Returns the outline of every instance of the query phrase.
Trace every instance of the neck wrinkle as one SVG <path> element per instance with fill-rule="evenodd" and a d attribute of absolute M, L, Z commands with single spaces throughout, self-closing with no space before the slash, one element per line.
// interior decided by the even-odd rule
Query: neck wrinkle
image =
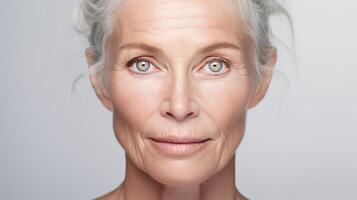
<path fill-rule="evenodd" d="M 240 194 L 235 185 L 235 154 L 227 165 L 221 170 L 199 185 L 185 188 L 170 187 L 162 184 L 152 178 L 147 174 L 135 166 L 130 159 L 126 155 L 126 175 L 123 183 L 118 187 L 119 200 L 135 200 L 139 199 L 152 200 L 178 200 L 182 199 L 189 200 L 215 200 L 219 199 L 226 200 L 246 200 L 246 198 Z"/>

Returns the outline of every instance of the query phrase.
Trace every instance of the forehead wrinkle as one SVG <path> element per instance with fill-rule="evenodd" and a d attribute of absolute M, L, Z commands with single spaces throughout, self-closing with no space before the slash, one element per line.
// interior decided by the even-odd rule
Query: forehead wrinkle
<path fill-rule="evenodd" d="M 235 2 L 231 0 L 215 0 L 212 2 L 210 2 L 203 0 L 199 0 L 195 2 L 196 1 L 190 0 L 177 0 L 179 1 L 172 0 L 162 1 L 156 0 L 153 7 L 158 8 L 157 10 L 161 10 L 164 8 L 175 8 L 175 10 L 179 10 L 178 7 L 181 8 L 194 8 L 197 10 L 207 10 L 206 7 L 204 7 L 203 8 L 202 3 L 204 3 L 204 5 L 213 5 L 213 2 L 216 3 L 219 5 L 222 6 L 222 5 L 232 10 L 233 6 L 228 6 L 228 5 L 233 3 L 235 6 Z M 176 3 L 179 2 L 179 4 Z"/>
<path fill-rule="evenodd" d="M 190 26 L 180 26 L 168 27 L 164 28 L 160 26 L 159 26 L 153 30 L 147 30 L 143 28 L 137 28 L 133 30 L 132 29 L 132 33 L 144 33 L 157 36 L 160 37 L 160 32 L 154 31 L 157 30 L 170 30 L 174 31 L 178 30 L 191 29 L 196 28 L 201 30 L 204 29 L 216 29 L 220 31 L 223 30 L 227 31 L 231 31 L 231 29 L 217 26 L 214 25 L 210 26 L 201 25 L 203 26 L 196 26 L 192 25 Z M 168 34 L 165 32 L 161 34 Z"/>
<path fill-rule="evenodd" d="M 154 35 L 160 37 L 163 35 L 167 34 L 167 32 L 158 32 L 161 31 L 170 30 L 174 31 L 178 30 L 189 29 L 200 31 L 204 31 L 204 29 L 216 29 L 218 32 L 223 31 L 228 32 L 223 34 L 231 33 L 239 37 L 241 31 L 231 27 L 239 27 L 239 24 L 234 23 L 232 24 L 227 24 L 226 20 L 211 16 L 195 16 L 195 18 L 205 18 L 209 17 L 213 20 L 208 21 L 204 21 L 203 24 L 202 21 L 197 21 L 190 19 L 189 23 L 180 17 L 171 17 L 167 19 L 161 20 L 152 19 L 144 20 L 138 20 L 126 26 L 129 29 L 130 33 L 140 33 L 140 32 L 149 34 Z M 177 23 L 165 23 L 165 21 L 173 21 L 171 20 L 178 21 Z"/>
<path fill-rule="evenodd" d="M 171 41 L 174 38 L 189 39 L 199 44 L 217 41 L 218 37 L 230 38 L 234 40 L 234 43 L 240 44 L 244 47 L 240 40 L 244 38 L 244 32 L 240 28 L 241 19 L 235 17 L 237 15 L 232 15 L 232 7 L 228 7 L 228 4 L 221 6 L 218 11 L 225 7 L 227 11 L 220 15 L 223 12 L 216 12 L 214 9 L 213 12 L 198 12 L 198 14 L 190 11 L 183 14 L 176 12 L 177 8 L 171 5 L 176 5 L 173 0 L 163 1 L 158 0 L 150 2 L 143 12 L 138 11 L 145 6 L 142 4 L 137 4 L 141 7 L 135 9 L 131 6 L 127 7 L 127 12 L 123 10 L 123 18 L 121 18 L 119 12 L 117 16 L 117 27 L 121 33 L 126 39 L 121 40 L 120 44 L 125 41 L 138 41 L 139 39 L 143 42 L 148 41 L 163 41 L 164 37 Z M 184 7 L 199 8 L 194 10 L 202 11 L 207 6 L 197 3 L 194 7 L 193 0 L 184 2 L 184 4 L 177 4 L 179 8 Z M 169 11 L 175 8 L 174 12 L 175 16 L 167 12 L 157 14 L 152 10 L 160 10 L 156 8 L 162 8 L 165 6 Z M 213 28 L 216 34 L 207 35 L 205 31 L 210 32 Z M 200 34 L 189 34 L 191 31 L 198 31 Z M 178 31 L 188 29 L 189 32 L 183 31 L 181 35 Z M 198 37 L 204 33 L 204 37 Z M 188 38 L 184 35 L 189 33 Z M 150 37 L 154 38 L 153 40 L 149 39 Z M 229 20 L 234 17 L 235 19 Z M 212 9 L 206 9 L 209 11 Z M 172 21 L 178 21 L 176 23 Z M 130 17 L 127 16 L 129 13 Z M 165 46 L 164 44 L 160 46 Z"/>
<path fill-rule="evenodd" d="M 129 22 L 126 19 L 126 23 L 131 25 L 128 27 L 133 27 L 140 26 L 149 28 L 147 29 L 154 28 L 165 27 L 167 26 L 172 27 L 176 27 L 181 24 L 184 24 L 191 28 L 197 28 L 208 27 L 217 26 L 215 27 L 231 26 L 231 22 L 236 20 L 236 18 L 233 20 L 226 20 L 227 16 L 220 16 L 212 14 L 206 14 L 188 13 L 184 14 L 186 15 L 179 14 L 171 15 L 165 16 L 167 15 L 162 15 L 146 17 L 140 17 L 131 18 Z M 197 27 L 192 27 L 189 25 L 194 25 Z"/>
<path fill-rule="evenodd" d="M 162 23 L 165 21 L 175 21 L 173 20 L 179 21 L 188 20 L 185 18 L 187 18 L 191 21 L 193 21 L 193 19 L 198 19 L 200 18 L 205 19 L 209 18 L 213 19 L 217 22 L 218 17 L 213 15 L 187 15 L 183 16 L 170 16 L 160 17 L 148 19 L 139 19 L 135 21 L 134 21 L 131 23 L 136 25 L 138 24 L 155 23 L 159 22 Z"/>
<path fill-rule="evenodd" d="M 114 17 L 119 24 L 126 25 L 129 29 L 137 27 L 150 30 L 155 29 L 166 30 L 162 27 L 173 26 L 183 30 L 183 26 L 177 26 L 181 23 L 186 24 L 187 28 L 205 28 L 203 27 L 211 28 L 215 25 L 221 29 L 232 30 L 232 24 L 236 26 L 240 24 L 240 18 L 236 9 L 233 9 L 234 6 L 230 6 L 233 1 L 231 0 L 216 0 L 212 2 L 207 2 L 200 0 L 196 1 L 190 0 L 181 0 L 177 1 L 173 0 L 159 0 L 147 1 L 148 3 L 141 3 L 138 1 L 132 0 L 134 1 L 126 1 L 127 6 L 121 6 L 121 8 L 116 11 Z M 121 14 L 126 15 L 131 15 L 130 18 Z M 190 9 L 178 9 L 180 8 L 192 8 Z M 228 18 L 234 18 L 232 19 L 226 19 Z M 177 23 L 174 22 L 176 19 Z M 238 19 L 238 24 L 236 23 Z"/>
<path fill-rule="evenodd" d="M 158 25 L 156 24 L 165 25 L 164 21 L 177 20 L 182 21 L 187 20 L 190 22 L 195 21 L 192 19 L 206 18 L 215 19 L 209 22 L 214 22 L 220 24 L 225 24 L 225 22 L 232 21 L 225 18 L 229 16 L 237 19 L 236 11 L 233 7 L 228 5 L 227 2 L 233 3 L 232 1 L 222 0 L 220 1 L 226 3 L 213 4 L 215 1 L 208 4 L 203 1 L 184 1 L 182 0 L 178 1 L 170 0 L 166 1 L 154 0 L 147 4 L 139 4 L 135 6 L 137 7 L 130 6 L 125 9 L 122 7 L 122 12 L 132 15 L 133 17 L 127 18 L 130 20 L 123 20 L 132 25 L 136 25 L 142 23 L 152 23 L 152 25 Z M 199 22 L 206 22 L 209 20 L 196 21 Z M 218 22 L 217 18 L 224 18 Z M 130 2 L 135 5 L 135 0 Z M 137 3 L 141 1 L 136 2 Z"/>

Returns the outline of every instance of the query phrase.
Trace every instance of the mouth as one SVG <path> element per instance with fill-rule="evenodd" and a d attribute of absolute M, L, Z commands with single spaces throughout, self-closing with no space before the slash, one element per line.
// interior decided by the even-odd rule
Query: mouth
<path fill-rule="evenodd" d="M 183 138 L 172 137 L 168 138 L 149 138 L 150 143 L 158 150 L 162 153 L 168 156 L 172 157 L 176 157 L 189 156 L 194 154 L 205 148 L 212 139 L 210 138 Z"/>
<path fill-rule="evenodd" d="M 179 144 L 184 144 L 197 143 L 201 143 L 212 139 L 208 138 L 202 138 L 204 139 L 196 138 L 181 138 L 173 137 L 169 137 L 167 138 L 148 138 L 156 142 L 166 143 Z"/>

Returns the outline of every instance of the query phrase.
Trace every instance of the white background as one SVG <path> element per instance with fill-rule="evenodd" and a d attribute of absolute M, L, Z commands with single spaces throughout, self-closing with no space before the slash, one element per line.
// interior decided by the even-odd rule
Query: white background
<path fill-rule="evenodd" d="M 92 199 L 112 190 L 122 182 L 124 170 L 124 153 L 113 135 L 111 114 L 102 106 L 92 90 L 87 77 L 80 80 L 75 91 L 71 94 L 71 84 L 77 76 L 87 70 L 83 52 L 87 42 L 73 31 L 71 13 L 77 2 L 72 0 L 36 0 L 28 1 L 0 0 L 0 184 L 0 199 Z M 237 184 L 240 191 L 252 200 L 303 199 L 357 199 L 357 104 L 357 61 L 357 2 L 350 0 L 294 0 L 286 2 L 293 19 L 296 38 L 296 65 L 292 57 L 279 43 L 280 59 L 277 68 L 288 76 L 289 82 L 283 80 L 284 76 L 276 74 L 266 97 L 262 103 L 249 112 L 246 134 L 237 152 Z M 285 19 L 277 18 L 274 26 L 276 34 L 289 46 L 287 26 L 281 26 Z"/>

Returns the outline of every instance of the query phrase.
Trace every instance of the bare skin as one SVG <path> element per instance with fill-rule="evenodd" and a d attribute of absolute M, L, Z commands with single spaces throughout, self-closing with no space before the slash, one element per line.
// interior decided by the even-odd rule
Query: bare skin
<path fill-rule="evenodd" d="M 255 106 L 263 99 L 271 79 L 271 73 L 264 74 L 266 80 L 257 82 L 255 69 L 253 65 L 252 46 L 241 18 L 231 0 L 192 0 L 188 1 L 176 0 L 129 0 L 124 3 L 114 15 L 114 32 L 108 43 L 107 49 L 108 55 L 103 73 L 90 75 L 90 81 L 98 97 L 106 108 L 113 113 L 113 128 L 118 141 L 126 151 L 126 177 L 118 188 L 97 199 L 154 200 L 171 200 L 175 199 L 196 200 L 223 200 L 246 199 L 238 190 L 235 183 L 235 152 L 244 135 L 246 114 L 247 110 Z M 208 138 L 207 144 L 201 151 L 180 157 L 167 154 L 153 145 L 151 138 L 168 136 Z M 92 50 L 88 48 L 86 52 L 89 68 L 94 63 Z M 274 53 L 266 67 L 272 68 L 277 60 Z M 138 62 L 149 67 L 147 71 L 139 71 Z M 213 63 L 220 68 L 218 72 L 211 69 Z"/>
<path fill-rule="evenodd" d="M 101 197 L 97 198 L 97 200 L 120 200 L 143 199 L 185 199 L 192 200 L 190 199 L 203 200 L 215 200 L 219 199 L 228 200 L 248 200 L 233 186 L 235 185 L 234 166 L 234 157 L 227 166 L 223 170 L 211 177 L 206 182 L 199 186 L 195 186 L 194 191 L 192 187 L 176 189 L 167 188 L 141 172 L 134 166 L 127 166 L 134 170 L 127 171 L 125 181 L 117 188 L 111 192 Z M 137 192 L 135 188 L 142 188 L 141 192 Z M 141 174 L 140 178 L 137 178 L 138 174 Z M 133 164 L 128 160 L 129 165 Z M 153 193 L 152 191 L 158 191 Z"/>

